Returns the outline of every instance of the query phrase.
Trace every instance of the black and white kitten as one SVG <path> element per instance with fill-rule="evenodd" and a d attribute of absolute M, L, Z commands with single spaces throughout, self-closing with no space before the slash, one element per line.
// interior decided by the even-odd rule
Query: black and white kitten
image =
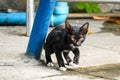
<path fill-rule="evenodd" d="M 66 71 L 67 68 L 65 66 L 64 61 L 62 57 L 62 52 L 63 54 L 63 55 L 67 63 L 67 65 L 77 65 L 79 64 L 80 52 L 79 48 L 77 47 L 81 46 L 81 45 L 85 40 L 86 35 L 88 31 L 88 29 L 89 23 L 87 22 L 83 25 L 80 27 L 76 26 L 78 27 L 73 26 L 73 27 L 68 23 L 70 22 L 65 21 L 65 26 L 60 25 L 53 29 L 49 34 L 46 40 L 46 42 L 44 46 L 45 52 L 46 62 L 48 66 L 54 66 L 52 62 L 51 55 L 53 53 L 55 53 L 59 67 L 60 70 L 65 71 Z M 73 62 L 72 59 L 68 56 L 70 55 L 68 55 L 70 51 L 72 51 L 74 55 Z"/>

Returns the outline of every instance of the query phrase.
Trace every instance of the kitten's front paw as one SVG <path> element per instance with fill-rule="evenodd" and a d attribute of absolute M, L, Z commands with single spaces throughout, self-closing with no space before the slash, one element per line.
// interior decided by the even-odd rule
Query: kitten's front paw
<path fill-rule="evenodd" d="M 78 68 L 80 66 L 76 64 L 73 65 L 74 68 Z"/>
<path fill-rule="evenodd" d="M 69 65 L 66 65 L 67 68 L 70 69 L 78 68 L 80 66 L 72 62 L 70 62 Z"/>
<path fill-rule="evenodd" d="M 71 62 L 70 61 L 69 66 L 73 66 L 74 64 L 75 63 Z"/>
<path fill-rule="evenodd" d="M 72 62 L 71 63 L 70 61 L 69 66 L 73 66 L 75 68 L 79 67 L 79 65 Z"/>
<path fill-rule="evenodd" d="M 50 62 L 46 65 L 49 67 L 54 67 L 54 64 L 51 62 Z"/>
<path fill-rule="evenodd" d="M 68 69 L 64 67 L 60 67 L 59 70 L 62 71 L 66 71 Z"/>

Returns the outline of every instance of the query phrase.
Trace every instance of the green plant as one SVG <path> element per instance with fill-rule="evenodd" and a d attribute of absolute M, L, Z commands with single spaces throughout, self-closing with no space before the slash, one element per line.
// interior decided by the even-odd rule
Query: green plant
<path fill-rule="evenodd" d="M 78 3 L 76 6 L 78 9 L 84 11 L 82 12 L 91 13 L 101 13 L 101 9 L 97 6 L 100 4 L 96 3 Z"/>

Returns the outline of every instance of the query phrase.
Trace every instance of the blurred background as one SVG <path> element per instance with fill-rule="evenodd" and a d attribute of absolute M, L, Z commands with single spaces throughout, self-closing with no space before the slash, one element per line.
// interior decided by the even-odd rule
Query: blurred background
<path fill-rule="evenodd" d="M 97 7 L 96 12 L 95 10 L 92 12 L 87 11 L 87 9 L 85 10 L 86 9 L 82 10 L 81 11 L 81 7 L 80 4 L 82 3 L 74 3 L 76 2 L 72 3 L 74 2 L 70 3 L 69 1 L 69 8 L 70 6 L 69 10 L 70 8 L 70 13 L 113 13 L 120 12 L 120 4 L 111 4 L 103 3 L 105 4 L 98 3 L 100 4 L 93 4 L 95 3 L 91 4 L 96 6 L 94 7 Z M 0 0 L 0 11 L 4 12 L 8 12 L 21 11 L 26 11 L 26 1 L 28 0 Z M 35 10 L 37 8 L 38 0 L 34 0 L 35 2 Z M 102 11 L 98 11 L 98 7 L 99 9 Z M 88 6 L 85 6 L 85 3 L 84 6 L 86 7 Z M 90 8 L 91 7 L 87 8 L 90 9 Z M 88 2 L 87 4 L 89 4 Z"/>

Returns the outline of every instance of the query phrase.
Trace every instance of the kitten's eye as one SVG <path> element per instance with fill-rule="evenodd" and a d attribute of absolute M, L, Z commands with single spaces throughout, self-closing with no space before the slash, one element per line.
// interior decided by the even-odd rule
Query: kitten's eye
<path fill-rule="evenodd" d="M 83 38 L 78 39 L 81 41 L 82 41 L 85 39 Z"/>

